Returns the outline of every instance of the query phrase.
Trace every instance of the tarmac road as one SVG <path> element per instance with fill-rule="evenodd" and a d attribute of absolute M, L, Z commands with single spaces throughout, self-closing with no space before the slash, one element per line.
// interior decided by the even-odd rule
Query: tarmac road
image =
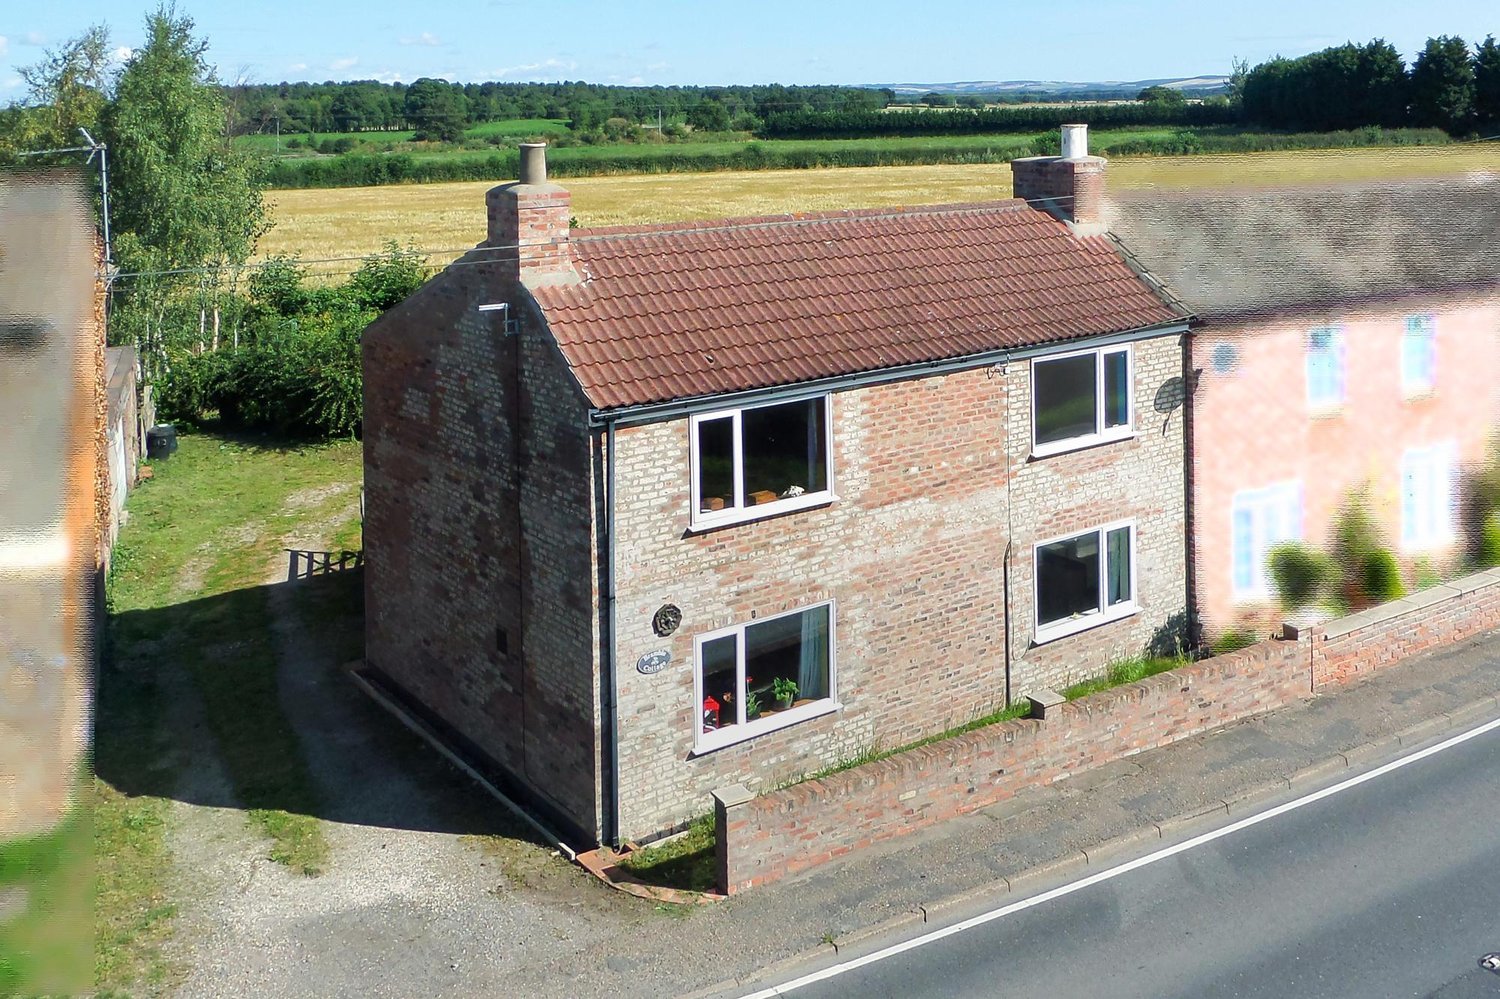
<path fill-rule="evenodd" d="M 1306 804 L 1220 836 L 1120 874 L 819 981 L 766 993 L 809 999 L 828 997 L 1131 997 L 1434 997 L 1440 999 L 1500 996 L 1500 976 L 1480 967 L 1480 957 L 1500 950 L 1500 732 L 1500 727 Z M 1209 829 L 1190 830 L 1196 841 Z"/>

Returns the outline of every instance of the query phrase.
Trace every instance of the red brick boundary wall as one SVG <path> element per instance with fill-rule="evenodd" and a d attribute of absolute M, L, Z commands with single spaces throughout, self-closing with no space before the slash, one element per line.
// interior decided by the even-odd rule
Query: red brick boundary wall
<path fill-rule="evenodd" d="M 1347 617 L 1302 630 L 1287 626 L 1282 637 L 1046 709 L 1045 716 L 997 724 L 815 780 L 755 796 L 737 784 L 714 792 L 720 888 L 729 894 L 786 877 L 854 851 L 1008 799 L 1025 788 L 1045 785 L 1082 771 L 1292 703 L 1352 681 L 1414 654 L 1453 644 L 1500 626 L 1500 569 L 1494 569 Z"/>

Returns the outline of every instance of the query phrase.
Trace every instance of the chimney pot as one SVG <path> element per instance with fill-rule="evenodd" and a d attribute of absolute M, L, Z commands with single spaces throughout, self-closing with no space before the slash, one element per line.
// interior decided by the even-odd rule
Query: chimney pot
<path fill-rule="evenodd" d="M 1070 160 L 1077 160 L 1088 156 L 1088 145 L 1087 124 L 1062 124 L 1061 129 L 1061 154 L 1063 159 Z"/>
<path fill-rule="evenodd" d="M 519 182 L 524 185 L 540 186 L 547 183 L 546 154 L 546 143 L 521 143 L 520 148 L 520 165 Z"/>

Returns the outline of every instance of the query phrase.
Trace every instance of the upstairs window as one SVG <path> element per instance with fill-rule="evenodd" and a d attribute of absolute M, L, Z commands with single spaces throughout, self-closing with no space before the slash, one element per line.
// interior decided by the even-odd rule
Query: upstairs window
<path fill-rule="evenodd" d="M 1135 613 L 1135 531 L 1132 524 L 1111 525 L 1037 545 L 1035 549 L 1037 641 L 1047 641 Z"/>
<path fill-rule="evenodd" d="M 1132 422 L 1132 376 L 1130 347 L 1094 350 L 1034 360 L 1032 366 L 1034 453 L 1041 456 L 1129 436 Z"/>
<path fill-rule="evenodd" d="M 1431 392 L 1435 385 L 1435 321 L 1432 315 L 1407 316 L 1401 346 L 1401 376 L 1403 392 L 1406 396 L 1418 396 Z"/>
<path fill-rule="evenodd" d="M 758 406 L 693 416 L 690 422 L 692 446 L 692 525 L 696 528 L 737 522 L 823 503 L 832 499 L 831 424 L 829 396 Z"/>
<path fill-rule="evenodd" d="M 1329 326 L 1312 329 L 1307 336 L 1306 363 L 1307 395 L 1309 407 L 1315 410 L 1332 408 L 1342 405 L 1345 399 L 1345 348 L 1343 331 L 1337 327 Z"/>

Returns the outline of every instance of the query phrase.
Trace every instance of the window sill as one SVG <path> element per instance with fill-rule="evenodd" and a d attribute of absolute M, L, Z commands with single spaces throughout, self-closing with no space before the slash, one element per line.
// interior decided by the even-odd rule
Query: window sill
<path fill-rule="evenodd" d="M 1139 607 L 1132 602 L 1111 607 L 1106 613 L 1084 615 L 1077 618 L 1050 624 L 1036 629 L 1033 644 L 1038 646 L 1133 616 L 1139 612 Z"/>
<path fill-rule="evenodd" d="M 1309 406 L 1309 420 L 1329 420 L 1341 418 L 1344 414 L 1344 401 L 1339 401 L 1317 404 Z"/>
<path fill-rule="evenodd" d="M 836 712 L 842 709 L 842 703 L 831 699 L 823 699 L 781 711 L 763 714 L 755 720 L 706 733 L 698 733 L 690 757 L 696 758 L 726 747 L 747 741 L 762 735 L 789 727 L 799 723 Z"/>
<path fill-rule="evenodd" d="M 829 505 L 837 501 L 837 495 L 830 492 L 820 492 L 748 507 L 698 514 L 690 518 L 689 533 L 698 533 L 767 518 L 781 514 Z"/>
<path fill-rule="evenodd" d="M 1433 399 L 1436 395 L 1435 387 L 1431 386 L 1421 388 L 1412 388 L 1403 390 L 1403 401 L 1407 403 L 1419 403 Z"/>
<path fill-rule="evenodd" d="M 1120 431 L 1069 439 L 1040 445 L 1034 444 L 1029 458 L 1033 460 L 1137 438 L 1141 435 L 1132 429 L 1124 429 Z"/>

